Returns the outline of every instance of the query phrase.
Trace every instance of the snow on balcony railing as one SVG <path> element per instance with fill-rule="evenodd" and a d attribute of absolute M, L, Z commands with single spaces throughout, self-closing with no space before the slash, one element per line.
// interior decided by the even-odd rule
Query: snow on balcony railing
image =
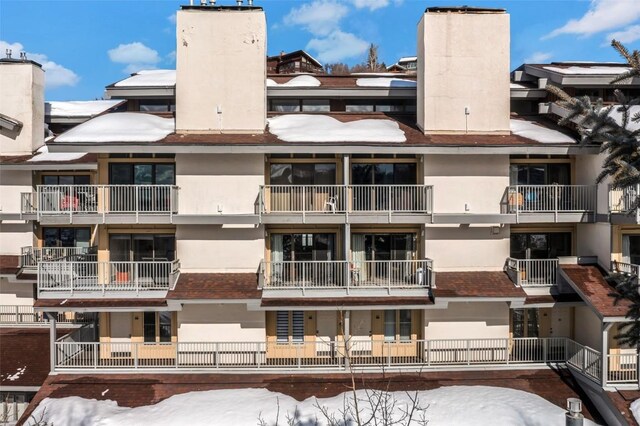
<path fill-rule="evenodd" d="M 276 213 L 348 213 L 369 212 L 384 213 L 414 213 L 431 214 L 433 210 L 433 187 L 426 185 L 266 185 L 261 187 L 261 214 Z"/>
<path fill-rule="evenodd" d="M 597 185 L 561 185 L 553 184 L 551 185 L 515 185 L 507 187 L 507 208 L 508 213 L 579 213 L 583 212 L 590 213 L 595 213 L 596 209 L 597 193 Z"/>
<path fill-rule="evenodd" d="M 552 286 L 557 284 L 557 275 L 558 259 L 517 259 L 509 257 L 507 260 L 505 267 L 507 273 L 513 282 L 518 286 L 526 287 L 545 286 Z"/>
<path fill-rule="evenodd" d="M 431 259 L 417 260 L 378 261 L 373 260 L 351 261 L 274 261 L 262 263 L 262 270 L 264 275 L 263 284 L 264 289 L 301 289 L 299 290 L 342 288 L 347 290 L 379 288 L 393 289 L 408 288 L 427 288 L 431 286 L 433 279 L 433 265 Z"/>
<path fill-rule="evenodd" d="M 179 273 L 179 261 L 114 261 L 106 262 L 66 261 L 54 262 L 39 262 L 38 267 L 37 282 L 38 294 L 42 295 L 51 292 L 62 292 L 72 294 L 86 292 L 106 292 L 110 291 L 139 293 L 150 291 L 166 291 L 175 286 Z"/>
<path fill-rule="evenodd" d="M 62 214 L 66 215 L 83 214 L 173 214 L 177 213 L 178 201 L 178 187 L 173 185 L 38 185 L 35 193 L 22 193 L 22 214 L 55 215 Z"/>

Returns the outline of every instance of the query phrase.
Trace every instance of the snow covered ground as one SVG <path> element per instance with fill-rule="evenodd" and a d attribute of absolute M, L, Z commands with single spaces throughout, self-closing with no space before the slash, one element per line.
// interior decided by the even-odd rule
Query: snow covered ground
<path fill-rule="evenodd" d="M 640 423 L 640 399 L 636 400 L 630 405 L 630 408 L 635 419 Z"/>
<path fill-rule="evenodd" d="M 262 389 L 236 389 L 186 393 L 174 396 L 154 405 L 135 408 L 119 407 L 116 402 L 91 400 L 73 397 L 58 399 L 45 399 L 37 408 L 32 417 L 38 420 L 42 418 L 52 425 L 136 426 L 149 423 L 155 426 L 197 425 L 258 425 L 261 418 L 267 425 L 287 424 L 287 416 L 293 416 L 300 422 L 295 424 L 314 425 L 317 418 L 319 426 L 329 424 L 318 406 L 342 419 L 340 412 L 344 411 L 345 403 L 352 400 L 352 393 L 346 393 L 330 398 L 317 399 L 312 397 L 300 402 L 286 395 Z M 565 424 L 564 410 L 534 394 L 512 389 L 482 386 L 452 386 L 417 392 L 418 406 L 425 408 L 424 417 L 430 426 L 447 425 L 504 426 L 549 426 Z M 412 405 L 411 399 L 416 393 L 391 392 L 391 399 L 395 404 L 394 414 L 397 418 Z M 363 421 L 371 415 L 370 405 L 364 401 L 366 394 L 364 390 L 358 390 L 358 397 Z M 413 424 L 421 424 L 422 414 L 416 413 Z M 593 421 L 585 421 L 585 426 L 594 425 Z"/>

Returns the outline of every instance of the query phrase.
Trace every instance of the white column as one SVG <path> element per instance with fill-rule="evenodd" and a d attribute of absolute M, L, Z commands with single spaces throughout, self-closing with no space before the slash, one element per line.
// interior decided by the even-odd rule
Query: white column
<path fill-rule="evenodd" d="M 609 330 L 613 327 L 614 323 L 611 322 L 607 323 L 603 322 L 602 327 L 602 332 L 601 336 L 602 342 L 601 346 L 602 350 L 602 385 L 604 388 L 607 384 L 608 376 L 608 354 L 609 350 L 608 345 L 608 338 Z"/>
<path fill-rule="evenodd" d="M 50 312 L 45 312 L 45 315 L 49 322 L 50 330 L 49 328 L 50 334 L 50 371 L 55 371 L 56 361 L 56 347 L 55 343 L 57 338 L 56 331 L 56 320 L 57 316 L 55 312 L 54 313 Z"/>

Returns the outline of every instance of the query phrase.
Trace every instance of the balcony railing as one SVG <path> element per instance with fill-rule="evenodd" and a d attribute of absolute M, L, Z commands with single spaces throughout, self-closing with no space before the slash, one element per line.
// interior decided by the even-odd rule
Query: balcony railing
<path fill-rule="evenodd" d="M 299 290 L 342 288 L 347 290 L 385 288 L 389 290 L 404 288 L 428 288 L 432 285 L 433 277 L 433 264 L 431 259 L 423 260 L 407 260 L 385 261 L 368 260 L 354 261 L 274 261 L 262 263 L 263 279 L 263 288 L 268 289 L 301 289 Z"/>
<path fill-rule="evenodd" d="M 360 213 L 364 212 L 379 213 L 412 213 L 431 214 L 433 210 L 433 186 L 423 185 L 267 185 L 261 187 L 261 210 L 262 214 L 277 213 Z"/>
<path fill-rule="evenodd" d="M 636 277 L 640 277 L 640 265 L 625 262 L 613 261 L 611 264 L 611 271 L 615 273 L 620 273 L 630 275 L 635 275 Z"/>
<path fill-rule="evenodd" d="M 21 247 L 20 264 L 20 268 L 36 268 L 38 263 L 42 261 L 78 260 L 78 258 L 92 255 L 96 253 L 96 247 Z M 86 261 L 91 259 L 82 259 Z"/>
<path fill-rule="evenodd" d="M 20 325 L 32 325 L 47 324 L 48 320 L 43 312 L 36 312 L 32 306 L 26 305 L 0 305 L 0 324 L 5 325 L 9 325 L 13 324 Z M 92 313 L 70 312 L 55 313 L 57 323 L 64 324 L 84 324 L 93 322 L 96 316 Z"/>
<path fill-rule="evenodd" d="M 152 291 L 167 291 L 175 286 L 179 273 L 179 261 L 113 261 L 107 262 L 65 261 L 43 262 L 38 263 L 37 286 L 39 295 L 44 296 L 48 293 L 67 293 L 71 296 L 75 293 L 92 292 L 123 292 L 140 293 Z"/>
<path fill-rule="evenodd" d="M 342 341 L 324 340 L 313 342 L 289 343 L 265 342 L 169 342 L 165 343 L 97 342 L 82 342 L 72 339 L 59 339 L 55 344 L 55 371 L 100 369 L 131 370 L 156 369 L 215 370 L 270 369 L 296 371 L 307 369 L 331 369 L 345 371 L 349 366 L 359 368 L 389 368 L 442 369 L 466 367 L 507 368 L 514 366 L 565 363 L 568 367 L 598 383 L 602 383 L 602 357 L 600 352 L 567 338 L 511 338 L 391 341 L 381 340 L 357 340 Z M 619 369 L 610 369 L 609 377 L 615 378 L 617 383 L 637 383 L 637 376 L 630 372 L 623 375 L 616 375 Z M 610 357 L 609 365 L 613 367 L 618 360 L 631 369 L 634 360 L 615 359 Z"/>
<path fill-rule="evenodd" d="M 22 214 L 51 215 L 102 214 L 177 214 L 178 200 L 178 187 L 173 185 L 38 185 L 36 191 L 31 193 L 22 193 Z"/>
<path fill-rule="evenodd" d="M 509 257 L 507 260 L 505 267 L 506 272 L 517 286 L 527 287 L 546 286 L 552 286 L 557 284 L 557 275 L 558 259 L 517 259 Z"/>
<path fill-rule="evenodd" d="M 607 379 L 608 383 L 615 384 L 640 383 L 639 379 L 638 370 L 640 363 L 639 355 L 636 353 L 631 353 L 627 354 L 607 354 L 607 361 L 608 366 L 607 371 Z"/>
<path fill-rule="evenodd" d="M 609 187 L 609 212 L 613 214 L 631 214 L 634 216 L 636 223 L 640 223 L 640 210 L 639 206 L 640 200 L 640 184 L 629 186 L 622 188 L 616 188 L 612 186 Z"/>
<path fill-rule="evenodd" d="M 551 185 L 516 185 L 507 187 L 507 205 L 508 213 L 584 213 L 595 213 L 597 205 L 597 185 L 561 185 L 553 184 Z"/>

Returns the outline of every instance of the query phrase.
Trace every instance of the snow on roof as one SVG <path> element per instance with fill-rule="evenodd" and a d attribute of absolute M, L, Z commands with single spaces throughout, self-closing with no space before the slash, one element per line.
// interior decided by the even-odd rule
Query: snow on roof
<path fill-rule="evenodd" d="M 68 152 L 60 153 L 50 153 L 47 145 L 44 145 L 36 151 L 36 155 L 28 160 L 26 162 L 60 162 L 71 161 L 79 159 L 86 155 L 86 153 L 72 153 Z"/>
<path fill-rule="evenodd" d="M 134 407 L 122 407 L 112 400 L 87 399 L 74 396 L 62 398 L 45 398 L 36 408 L 32 416 L 48 424 L 63 425 L 93 424 L 110 425 L 136 425 L 152 423 L 167 425 L 189 424 L 194 425 L 216 424 L 227 425 L 275 424 L 285 418 L 294 418 L 301 424 L 325 424 L 325 413 L 341 419 L 346 407 L 347 417 L 353 420 L 351 410 L 354 396 L 348 392 L 327 398 L 312 397 L 299 401 L 285 394 L 258 388 L 247 388 L 188 392 L 172 396 L 153 405 Z M 412 407 L 420 407 L 414 414 L 414 419 L 424 419 L 431 425 L 464 425 L 472 423 L 477 426 L 510 425 L 564 425 L 566 414 L 564 409 L 533 393 L 507 388 L 484 386 L 444 386 L 433 390 L 387 392 L 393 407 L 389 412 L 371 402 L 371 390 L 357 389 L 355 397 L 360 403 L 361 417 L 378 419 L 377 424 L 390 423 L 399 424 Z M 584 426 L 596 425 L 592 421 L 585 419 Z M 637 403 L 631 409 L 637 411 Z"/>
<path fill-rule="evenodd" d="M 640 422 L 640 399 L 637 399 L 631 403 L 630 408 L 636 421 Z"/>
<path fill-rule="evenodd" d="M 96 117 L 81 124 L 58 136 L 54 141 L 63 143 L 76 142 L 155 142 L 174 132 L 175 127 L 173 118 L 164 118 L 149 114 L 129 112 L 112 113 Z"/>
<path fill-rule="evenodd" d="M 417 61 L 417 56 L 408 56 L 406 57 L 402 57 L 397 61 L 400 62 Z"/>
<path fill-rule="evenodd" d="M 543 66 L 544 69 L 566 75 L 618 75 L 627 71 L 631 69 L 629 67 L 611 66 L 570 66 L 566 68 L 557 67 L 549 66 Z"/>
<path fill-rule="evenodd" d="M 91 101 L 50 101 L 45 103 L 45 115 L 49 115 L 53 117 L 85 117 L 97 115 L 123 102 L 123 100 L 95 100 Z"/>
<path fill-rule="evenodd" d="M 175 86 L 176 82 L 176 70 L 159 69 L 157 70 L 141 70 L 129 77 L 114 84 L 117 87 L 134 87 Z"/>
<path fill-rule="evenodd" d="M 356 81 L 356 85 L 362 87 L 411 87 L 415 88 L 417 86 L 417 82 L 413 80 L 402 79 L 396 78 L 381 77 L 377 78 L 358 78 Z"/>
<path fill-rule="evenodd" d="M 388 119 L 365 119 L 348 122 L 342 122 L 334 118 L 324 115 L 295 114 L 279 116 L 268 120 L 269 126 L 269 131 L 280 139 L 287 142 L 405 142 L 406 138 L 404 133 L 396 122 Z"/>
<path fill-rule="evenodd" d="M 547 128 L 526 120 L 518 119 L 510 119 L 510 128 L 513 134 L 543 143 L 576 143 L 576 139 L 556 130 Z"/>
<path fill-rule="evenodd" d="M 308 75 L 302 75 L 295 77 L 284 83 L 278 83 L 271 79 L 267 79 L 266 84 L 269 87 L 281 86 L 292 87 L 317 87 L 321 85 L 321 82 L 316 78 L 312 76 Z"/>
<path fill-rule="evenodd" d="M 510 88 L 513 89 L 529 89 L 529 87 L 516 83 L 510 83 Z"/>

